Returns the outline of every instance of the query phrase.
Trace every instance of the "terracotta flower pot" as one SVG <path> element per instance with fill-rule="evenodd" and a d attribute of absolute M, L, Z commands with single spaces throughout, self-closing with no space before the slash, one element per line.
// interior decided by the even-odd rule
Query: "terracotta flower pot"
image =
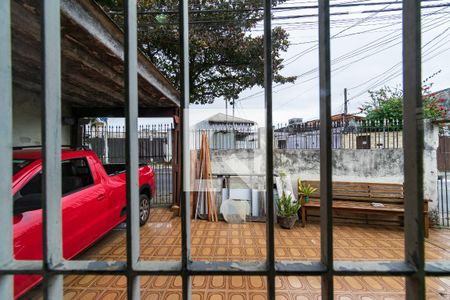
<path fill-rule="evenodd" d="M 277 216 L 278 222 L 280 226 L 281 227 L 287 229 L 292 229 L 295 224 L 295 223 L 298 219 L 298 216 L 296 215 L 292 215 L 294 216 L 287 217 Z"/>

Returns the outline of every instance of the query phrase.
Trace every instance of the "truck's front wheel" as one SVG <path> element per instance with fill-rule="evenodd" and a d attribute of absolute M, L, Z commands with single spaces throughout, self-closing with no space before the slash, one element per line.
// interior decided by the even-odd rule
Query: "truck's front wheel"
<path fill-rule="evenodd" d="M 150 215 L 150 201 L 147 195 L 141 194 L 140 197 L 139 212 L 139 216 L 140 226 L 143 226 L 147 221 Z"/>

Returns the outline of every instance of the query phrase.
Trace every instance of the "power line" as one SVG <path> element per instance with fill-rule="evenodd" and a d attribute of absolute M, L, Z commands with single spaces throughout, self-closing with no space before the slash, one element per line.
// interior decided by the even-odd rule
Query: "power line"
<path fill-rule="evenodd" d="M 443 43 L 439 46 L 435 46 L 439 43 L 443 41 L 447 38 L 448 35 L 443 35 L 450 30 L 450 26 L 445 29 L 421 47 L 424 49 L 429 45 L 435 41 L 437 41 L 433 47 L 429 50 L 425 50 L 424 57 L 431 54 L 447 44 Z M 358 93 L 353 97 L 349 100 L 352 100 L 360 96 L 365 93 L 369 90 L 382 84 L 383 83 L 389 81 L 385 78 L 379 79 L 369 87 Z M 373 78 L 378 78 L 389 72 L 394 70 L 401 66 L 401 61 L 390 68 L 386 71 Z M 396 71 L 387 77 L 390 81 L 391 77 L 395 77 L 402 73 L 402 69 Z M 363 85 L 374 80 L 370 80 L 350 89 L 354 89 Z"/>
<path fill-rule="evenodd" d="M 260 11 L 264 11 L 263 7 L 246 8 L 234 9 L 202 9 L 201 7 L 198 9 L 193 9 L 189 10 L 189 14 L 205 14 L 228 13 L 251 12 Z M 369 3 L 358 1 L 349 2 L 334 4 L 330 4 L 330 8 L 342 8 L 353 7 L 366 6 L 364 7 L 372 6 L 389 5 L 394 4 L 401 5 L 403 2 L 397 1 L 369 2 Z M 295 6 L 277 6 L 272 8 L 272 11 L 292 11 L 297 10 L 318 9 L 318 5 L 299 5 Z M 175 15 L 179 14 L 179 10 L 161 10 L 157 11 L 153 10 L 145 10 L 143 11 L 137 11 L 138 15 L 161 15 L 168 14 Z M 110 10 L 108 13 L 112 15 L 121 15 L 124 13 L 123 10 Z M 420 2 L 439 2 L 442 0 L 423 0 Z M 316 3 L 315 1 L 307 2 L 308 3 Z"/>
<path fill-rule="evenodd" d="M 358 59 L 347 64 L 331 70 L 333 73 L 338 71 L 342 71 L 350 65 L 360 61 L 372 55 L 367 55 L 362 58 Z M 294 84 L 285 88 L 280 89 L 274 92 L 279 92 L 310 81 L 318 78 L 318 76 L 313 77 Z M 286 105 L 297 98 L 297 96 L 278 106 L 280 108 Z M 437 28 L 445 24 L 436 24 L 431 24 L 435 26 L 433 26 L 424 32 Z M 368 91 L 364 90 L 365 91 L 349 99 L 348 101 L 352 100 Z M 432 50 L 424 54 L 424 56 L 429 55 L 436 50 L 436 48 L 430 49 Z M 388 80 L 394 78 L 399 75 L 395 73 L 387 78 Z M 380 85 L 380 82 L 386 82 L 386 78 L 379 81 L 374 87 Z M 240 99 L 240 101 L 250 97 L 256 96 L 257 93 Z M 442 36 L 442 32 L 432 39 L 434 40 L 437 38 Z M 395 44 L 384 49 L 383 51 L 394 46 L 399 43 L 395 43 Z M 392 69 L 397 65 L 401 64 L 401 62 L 388 69 L 388 71 Z M 312 70 L 311 70 L 304 73 L 312 74 Z M 423 48 L 427 46 L 431 41 L 421 47 Z M 432 20 L 428 23 L 434 23 L 436 20 Z M 449 28 L 443 31 L 445 33 Z M 442 44 L 439 48 L 446 44 Z M 372 85 L 369 89 L 373 89 Z M 441 51 L 440 54 L 446 51 Z M 385 71 L 383 74 L 387 72 Z M 316 70 L 317 68 L 313 69 Z M 380 76 L 375 76 L 378 77 Z"/>
<path fill-rule="evenodd" d="M 392 27 L 392 24 L 389 24 L 385 25 L 375 28 L 362 31 L 351 33 L 345 35 L 341 35 L 334 38 L 337 39 L 348 37 L 365 33 L 376 33 L 381 31 L 378 31 L 378 30 L 389 27 Z M 318 42 L 317 38 L 316 40 L 307 41 L 298 43 L 290 43 L 290 45 L 297 45 L 313 43 L 318 43 Z"/>
<path fill-rule="evenodd" d="M 292 57 L 285 60 L 285 66 L 286 66 L 296 61 L 301 57 L 306 54 L 318 48 L 318 44 L 313 46 L 307 49 Z M 374 13 L 374 14 L 362 19 L 348 27 L 331 36 L 330 39 L 336 38 L 338 36 L 342 33 L 365 22 L 367 20 L 375 16 L 378 13 Z M 386 9 L 390 4 L 387 4 L 382 10 Z M 286 62 L 290 61 L 289 62 L 289 63 Z"/>
<path fill-rule="evenodd" d="M 349 99 L 349 101 L 353 100 L 373 89 L 381 85 L 385 84 L 394 78 L 400 75 L 401 75 L 403 70 L 400 67 L 400 70 L 397 70 L 393 73 L 384 78 L 378 80 L 374 83 L 359 92 L 354 96 Z M 442 43 L 441 45 L 435 48 L 430 49 L 428 52 L 424 53 L 422 63 L 426 62 L 444 53 L 449 50 L 450 50 L 450 47 L 443 50 L 430 57 L 427 57 L 440 48 L 448 44 Z M 397 65 L 401 67 L 401 62 L 395 65 L 397 66 Z M 386 73 L 388 71 L 386 71 L 382 73 Z"/>

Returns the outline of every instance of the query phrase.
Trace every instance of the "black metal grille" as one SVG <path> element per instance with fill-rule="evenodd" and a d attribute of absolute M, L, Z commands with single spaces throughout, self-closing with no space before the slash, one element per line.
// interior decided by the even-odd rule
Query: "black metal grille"
<path fill-rule="evenodd" d="M 155 172 L 156 184 L 156 196 L 151 199 L 152 206 L 170 206 L 173 204 L 172 165 L 172 158 L 173 124 L 155 124 L 153 125 L 142 125 L 138 127 L 139 159 L 139 164 L 147 164 L 151 166 Z M 103 164 L 124 164 L 126 160 L 125 153 L 126 137 L 126 131 L 125 126 L 109 126 L 103 123 L 97 123 L 97 125 L 85 125 L 83 129 L 82 138 L 83 145 L 88 147 L 95 152 Z"/>
<path fill-rule="evenodd" d="M 332 149 L 393 149 L 402 148 L 402 131 L 403 125 L 401 120 L 366 121 L 364 120 L 353 120 L 349 121 L 333 121 L 331 124 L 331 135 Z M 278 125 L 274 131 L 274 147 L 280 149 L 320 149 L 320 122 L 316 121 L 314 122 L 307 122 L 299 124 Z"/>

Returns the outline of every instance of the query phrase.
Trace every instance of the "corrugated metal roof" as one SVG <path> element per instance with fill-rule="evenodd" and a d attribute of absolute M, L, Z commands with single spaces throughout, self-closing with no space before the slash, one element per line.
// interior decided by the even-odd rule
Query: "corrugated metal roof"
<path fill-rule="evenodd" d="M 210 123 L 222 123 L 226 124 L 239 123 L 244 123 L 253 125 L 257 122 L 254 121 L 232 116 L 231 115 L 227 115 L 223 113 L 218 113 L 208 118 L 207 121 Z"/>

